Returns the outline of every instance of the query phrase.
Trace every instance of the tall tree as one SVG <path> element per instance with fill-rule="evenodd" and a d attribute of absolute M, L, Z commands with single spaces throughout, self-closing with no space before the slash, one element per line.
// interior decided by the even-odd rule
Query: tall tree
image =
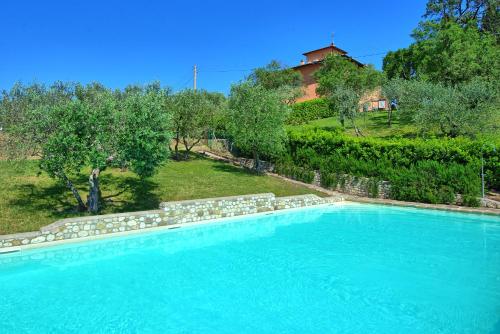
<path fill-rule="evenodd" d="M 426 6 L 424 17 L 432 22 L 439 23 L 447 23 L 451 22 L 459 24 L 463 26 L 470 25 L 474 25 L 479 28 L 489 25 L 485 21 L 491 20 L 492 16 L 498 16 L 498 12 L 500 4 L 499 0 L 429 0 Z"/>
<path fill-rule="evenodd" d="M 283 95 L 277 90 L 270 90 L 265 88 L 261 85 L 248 81 L 231 86 L 231 92 L 229 98 L 228 130 L 235 144 L 242 150 L 252 154 L 255 160 L 254 169 L 258 171 L 261 169 L 260 160 L 263 155 L 270 156 L 277 156 L 284 148 L 284 142 L 286 138 L 286 132 L 284 126 L 285 120 L 289 111 L 289 106 L 283 102 Z"/>
<path fill-rule="evenodd" d="M 383 69 L 389 79 L 396 78 L 418 78 L 452 85 L 466 82 L 478 77 L 494 82 L 500 80 L 500 47 L 498 43 L 499 38 L 498 34 L 500 18 L 499 13 L 499 0 L 429 0 L 424 18 L 412 35 L 416 41 L 408 47 L 388 53 L 383 62 Z"/>

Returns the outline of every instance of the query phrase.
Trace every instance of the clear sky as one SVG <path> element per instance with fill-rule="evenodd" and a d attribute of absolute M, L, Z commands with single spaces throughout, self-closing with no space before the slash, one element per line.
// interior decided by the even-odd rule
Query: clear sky
<path fill-rule="evenodd" d="M 141 84 L 156 80 L 177 90 L 192 86 L 192 70 L 194 63 L 199 67 L 198 87 L 227 93 L 231 84 L 240 80 L 253 68 L 263 66 L 273 59 L 294 67 L 303 57 L 301 53 L 329 45 L 333 31 L 335 44 L 362 62 L 371 63 L 380 69 L 384 52 L 407 46 L 411 41 L 410 34 L 424 12 L 426 0 L 288 1 L 257 0 L 249 1 L 156 1 L 98 0 L 30 1 L 17 0 L 0 2 L 0 89 L 9 89 L 16 81 L 49 83 L 56 80 L 84 82 L 98 81 L 112 88 L 121 88 L 131 83 Z"/>

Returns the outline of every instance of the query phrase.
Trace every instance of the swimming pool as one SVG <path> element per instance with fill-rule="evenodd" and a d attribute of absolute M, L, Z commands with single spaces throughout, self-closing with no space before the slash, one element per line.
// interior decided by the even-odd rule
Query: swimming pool
<path fill-rule="evenodd" d="M 495 333 L 500 331 L 500 217 L 395 207 L 358 204 L 343 204 L 249 216 L 197 226 L 188 226 L 177 229 L 0 255 L 0 333 L 8 333 L 476 333 Z"/>

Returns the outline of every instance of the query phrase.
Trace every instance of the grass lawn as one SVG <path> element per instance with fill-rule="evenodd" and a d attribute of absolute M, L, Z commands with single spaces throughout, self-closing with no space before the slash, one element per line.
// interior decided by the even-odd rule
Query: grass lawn
<path fill-rule="evenodd" d="M 394 138 L 413 138 L 418 137 L 418 129 L 413 125 L 411 120 L 400 117 L 400 114 L 396 111 L 393 112 L 391 128 L 387 124 L 387 119 L 388 115 L 386 111 L 369 112 L 360 113 L 356 119 L 356 124 L 361 130 L 364 136 L 368 137 L 383 138 L 387 139 Z M 494 112 L 487 128 L 482 129 L 475 138 L 499 144 L 500 142 L 500 112 Z M 337 116 L 328 118 L 315 120 L 303 125 L 287 126 L 292 129 L 298 129 L 317 128 L 326 130 L 341 129 L 341 126 Z M 350 122 L 346 120 L 346 124 L 345 133 L 354 136 L 356 135 Z"/>
<path fill-rule="evenodd" d="M 295 195 L 309 193 L 322 194 L 272 177 L 253 174 L 225 163 L 195 157 L 188 161 L 180 162 L 170 161 L 158 170 L 157 174 L 143 181 L 130 172 L 123 172 L 117 169 L 108 169 L 101 174 L 101 187 L 106 203 L 103 213 L 110 213 L 156 209 L 161 201 L 166 201 L 225 196 L 256 193 L 272 192 L 279 196 Z M 74 211 L 76 202 L 68 190 L 43 173 L 38 176 L 37 160 L 17 162 L 0 161 L 0 177 L 3 183 L 0 193 L 0 235 L 19 232 L 33 231 L 58 219 L 80 215 Z M 85 201 L 88 175 L 82 174 L 75 181 Z"/>
<path fill-rule="evenodd" d="M 386 138 L 397 137 L 405 137 L 412 138 L 417 136 L 417 129 L 411 123 L 400 118 L 397 112 L 393 112 L 392 126 L 390 128 L 387 124 L 387 112 L 383 111 L 378 111 L 376 112 L 370 112 L 360 113 L 356 120 L 356 124 L 361 130 L 363 134 L 368 137 Z M 340 129 L 341 125 L 337 117 L 332 117 L 328 118 L 315 120 L 303 125 L 293 126 L 289 127 L 295 129 L 314 128 L 318 128 L 326 130 L 330 130 L 335 128 Z M 349 121 L 346 121 L 345 133 L 355 136 L 354 129 Z"/>

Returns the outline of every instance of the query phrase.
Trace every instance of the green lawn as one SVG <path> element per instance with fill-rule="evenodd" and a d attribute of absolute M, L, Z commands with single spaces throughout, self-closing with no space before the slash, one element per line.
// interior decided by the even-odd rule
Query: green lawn
<path fill-rule="evenodd" d="M 314 191 L 272 177 L 253 174 L 225 163 L 199 158 L 193 158 L 189 161 L 181 162 L 170 161 L 158 171 L 156 175 L 144 181 L 139 180 L 132 172 L 123 172 L 117 169 L 109 169 L 101 174 L 101 184 L 103 196 L 107 201 L 103 213 L 109 213 L 157 209 L 161 201 L 167 201 L 270 192 L 280 196 L 314 193 Z M 28 161 L 16 162 L 0 161 L 0 177 L 3 183 L 0 193 L 0 234 L 31 231 L 36 230 L 59 219 L 78 215 L 74 210 L 75 202 L 70 192 L 43 173 L 38 175 L 37 161 Z M 87 176 L 83 174 L 75 180 L 81 190 L 85 196 Z"/>
<path fill-rule="evenodd" d="M 392 138 L 414 138 L 418 136 L 418 129 L 413 125 L 411 120 L 401 117 L 397 111 L 393 111 L 393 115 L 391 127 L 387 126 L 387 119 L 388 115 L 386 111 L 370 112 L 360 113 L 356 119 L 356 124 L 361 130 L 364 136 L 368 137 L 383 138 L 387 139 Z M 476 135 L 477 139 L 498 143 L 500 142 L 500 111 L 492 114 L 492 118 L 487 127 L 482 129 L 481 132 Z M 306 124 L 288 127 L 292 129 L 298 129 L 317 128 L 326 130 L 341 129 L 341 126 L 337 116 L 328 118 L 322 119 L 312 121 Z M 346 121 L 345 133 L 355 137 L 355 133 L 351 123 Z"/>
<path fill-rule="evenodd" d="M 370 112 L 360 113 L 356 120 L 356 124 L 361 130 L 363 134 L 368 137 L 386 138 L 397 137 L 407 137 L 411 138 L 417 136 L 417 129 L 411 123 L 400 118 L 397 112 L 394 112 L 391 127 L 387 126 L 387 112 L 383 111 L 379 111 L 375 112 Z M 289 127 L 295 129 L 314 128 L 318 128 L 326 130 L 330 130 L 334 128 L 340 129 L 341 127 L 338 117 L 332 117 L 328 118 L 315 120 L 303 125 L 293 126 Z M 355 136 L 355 133 L 351 123 L 346 120 L 346 126 L 345 133 Z"/>

